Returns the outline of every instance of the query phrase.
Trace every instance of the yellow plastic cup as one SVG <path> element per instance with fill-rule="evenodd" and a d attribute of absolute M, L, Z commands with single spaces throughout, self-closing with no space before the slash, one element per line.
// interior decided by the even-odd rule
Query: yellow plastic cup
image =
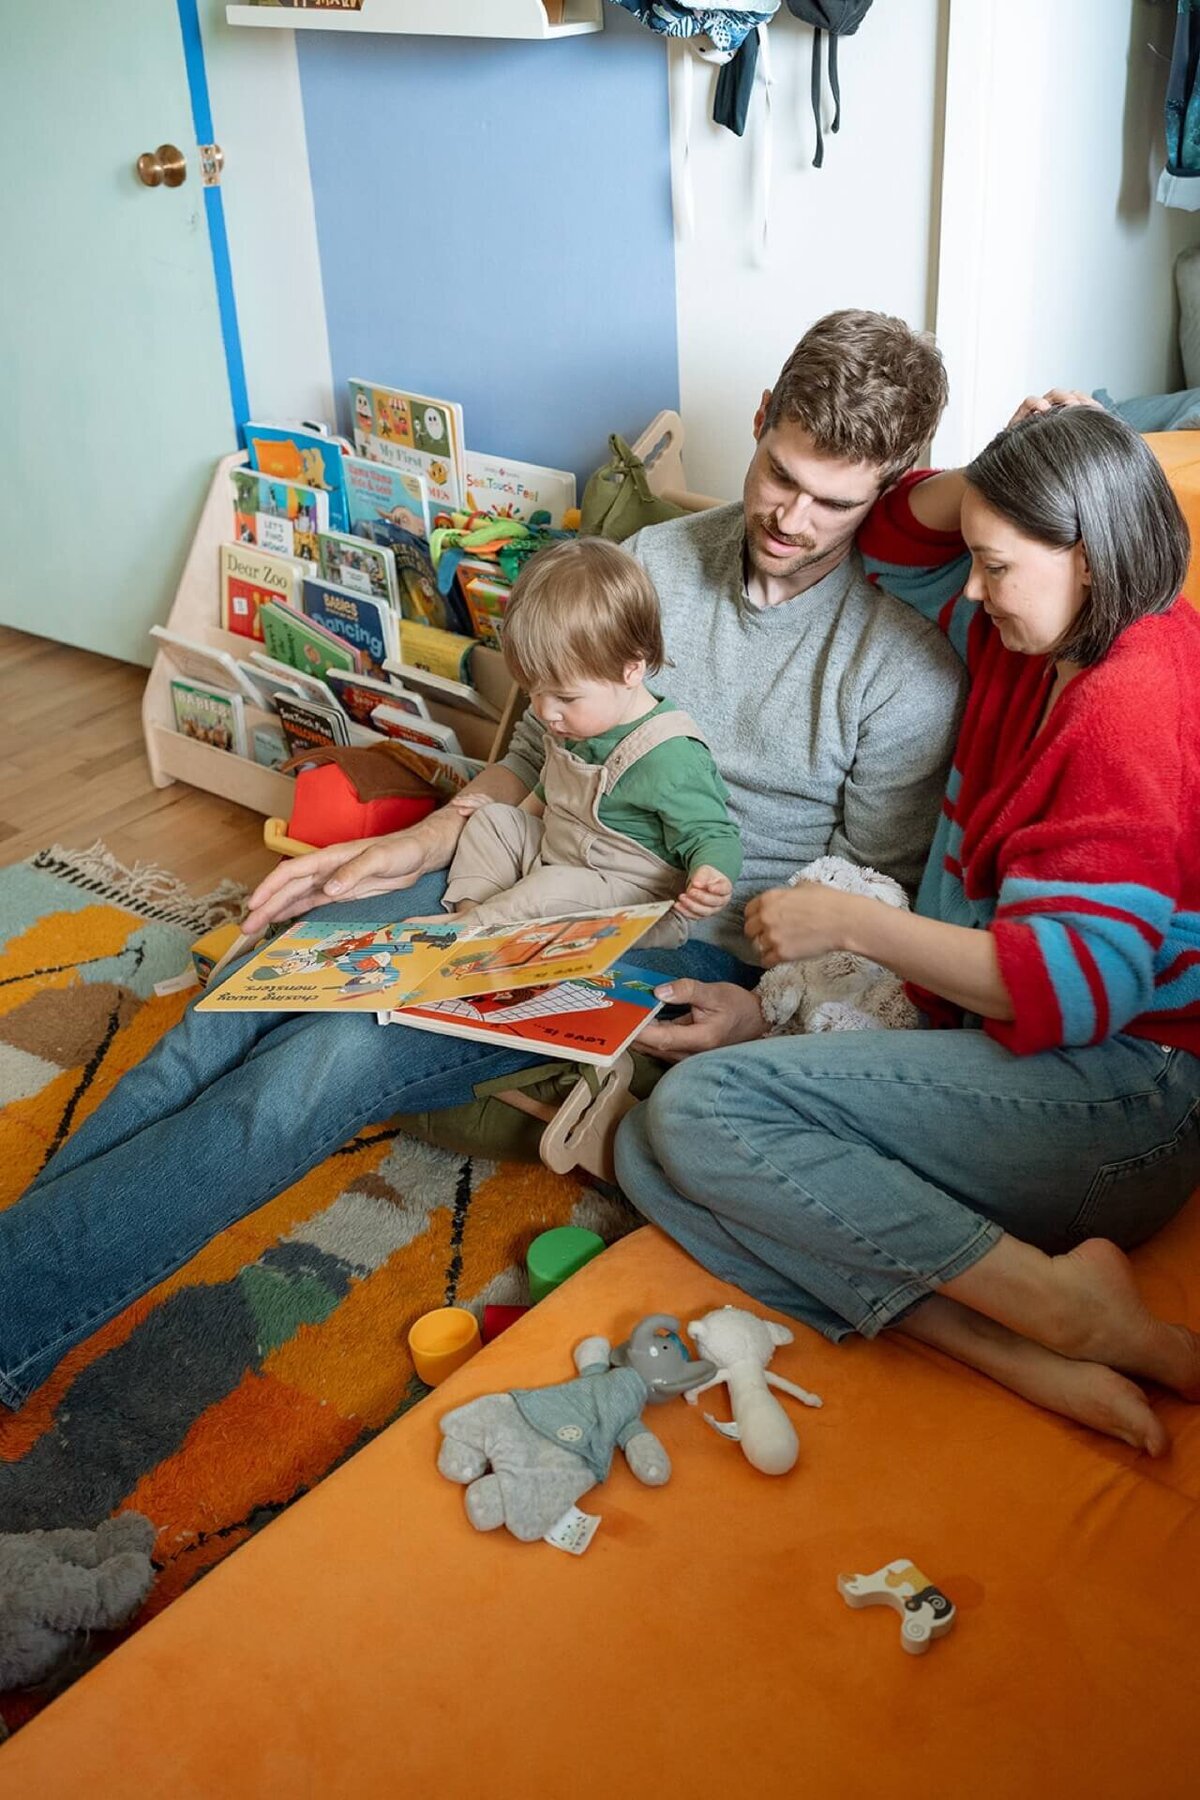
<path fill-rule="evenodd" d="M 475 1315 L 467 1309 L 451 1306 L 434 1310 L 416 1319 L 408 1334 L 408 1344 L 416 1372 L 426 1385 L 436 1386 L 472 1356 L 481 1346 L 480 1328 Z"/>

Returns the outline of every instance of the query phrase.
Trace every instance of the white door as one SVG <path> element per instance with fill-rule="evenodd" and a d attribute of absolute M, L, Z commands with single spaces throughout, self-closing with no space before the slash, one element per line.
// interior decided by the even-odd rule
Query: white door
<path fill-rule="evenodd" d="M 215 458 L 237 447 L 179 15 L 171 0 L 0 0 L 0 562 L 0 623 L 131 661 L 148 663 L 147 627 L 165 618 Z M 140 154 L 175 145 L 187 161 L 183 185 L 143 186 L 133 169 Z"/>

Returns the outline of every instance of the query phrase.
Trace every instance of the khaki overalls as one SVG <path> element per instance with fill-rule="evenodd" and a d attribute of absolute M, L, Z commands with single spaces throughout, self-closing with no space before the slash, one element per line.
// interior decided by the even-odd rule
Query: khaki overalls
<path fill-rule="evenodd" d="M 673 900 L 686 885 L 686 873 L 605 824 L 599 817 L 599 803 L 628 769 L 661 743 L 680 736 L 704 741 L 693 721 L 679 710 L 650 716 L 619 743 L 603 764 L 589 764 L 549 737 L 542 778 L 546 809 L 542 819 L 504 803 L 492 803 L 469 817 L 452 863 L 444 903 L 450 909 L 464 902 L 477 904 L 470 923 L 493 924 Z M 666 914 L 638 943 L 669 948 L 686 940 L 687 923 L 674 912 Z"/>

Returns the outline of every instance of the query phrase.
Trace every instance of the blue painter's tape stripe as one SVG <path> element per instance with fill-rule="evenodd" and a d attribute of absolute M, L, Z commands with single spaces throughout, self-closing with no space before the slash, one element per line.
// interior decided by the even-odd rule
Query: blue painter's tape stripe
<path fill-rule="evenodd" d="M 244 442 L 243 429 L 250 416 L 244 363 L 221 190 L 219 186 L 203 189 L 232 409 L 240 443 Z M 177 0 L 194 127 L 197 143 L 213 143 L 213 124 L 197 4 L 197 0 Z"/>

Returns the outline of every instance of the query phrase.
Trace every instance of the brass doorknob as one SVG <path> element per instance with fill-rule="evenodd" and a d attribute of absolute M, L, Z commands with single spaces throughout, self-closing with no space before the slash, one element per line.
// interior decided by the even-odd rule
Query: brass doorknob
<path fill-rule="evenodd" d="M 174 188 L 183 184 L 187 176 L 186 160 L 182 152 L 172 144 L 162 144 L 155 151 L 143 153 L 137 160 L 135 167 L 138 178 L 147 188 L 162 185 Z"/>

